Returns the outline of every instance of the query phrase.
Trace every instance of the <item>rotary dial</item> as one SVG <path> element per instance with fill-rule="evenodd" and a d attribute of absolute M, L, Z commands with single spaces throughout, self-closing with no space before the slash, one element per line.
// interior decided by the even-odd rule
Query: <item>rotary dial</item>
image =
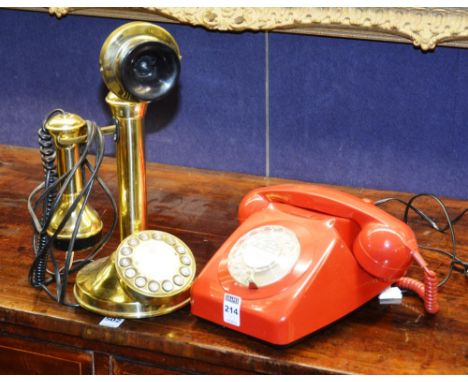
<path fill-rule="evenodd" d="M 149 297 L 162 297 L 174 295 L 190 287 L 194 278 L 196 267 L 193 255 L 188 246 L 177 237 L 168 233 L 160 231 L 140 231 L 129 236 L 121 243 L 117 250 L 116 263 L 117 272 L 125 284 L 134 291 Z"/>
<path fill-rule="evenodd" d="M 300 243 L 295 233 L 284 226 L 278 225 L 266 225 L 254 229 L 243 235 L 232 248 L 228 256 L 228 270 L 231 276 L 240 284 L 247 287 L 254 288 L 266 286 L 277 282 L 290 273 L 298 259 L 300 254 Z"/>

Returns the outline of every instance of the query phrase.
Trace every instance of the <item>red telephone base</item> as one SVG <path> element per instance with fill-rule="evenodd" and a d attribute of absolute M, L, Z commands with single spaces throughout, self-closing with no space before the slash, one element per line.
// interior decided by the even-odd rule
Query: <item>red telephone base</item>
<path fill-rule="evenodd" d="M 349 313 L 379 294 L 390 285 L 392 281 L 383 281 L 370 275 L 359 265 L 350 249 L 360 228 L 355 222 L 349 219 L 331 216 L 283 204 L 271 203 L 269 207 L 248 217 L 245 221 L 220 248 L 203 270 L 194 284 L 191 293 L 191 309 L 193 314 L 221 325 L 274 344 L 285 345 L 295 341 L 333 322 Z M 242 286 L 230 277 L 227 267 L 227 255 L 233 246 L 242 235 L 257 227 L 276 224 L 287 228 L 296 234 L 301 246 L 301 253 L 291 272 L 286 276 L 273 284 L 255 289 Z"/>

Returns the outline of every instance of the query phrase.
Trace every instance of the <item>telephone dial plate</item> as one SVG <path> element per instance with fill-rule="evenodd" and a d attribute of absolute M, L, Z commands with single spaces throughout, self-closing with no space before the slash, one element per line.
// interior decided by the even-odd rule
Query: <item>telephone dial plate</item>
<path fill-rule="evenodd" d="M 195 272 L 194 266 L 195 260 L 188 246 L 177 237 L 166 232 L 158 231 L 140 231 L 129 236 L 120 244 L 117 250 L 116 267 L 118 274 L 127 287 L 140 294 L 150 297 L 168 297 L 178 293 L 192 284 Z"/>
<path fill-rule="evenodd" d="M 232 248 L 228 256 L 228 270 L 231 276 L 240 284 L 247 287 L 263 287 L 274 283 L 280 280 L 290 273 L 300 254 L 300 244 L 296 234 L 289 229 L 281 225 L 266 225 L 254 229 L 243 235 Z"/>

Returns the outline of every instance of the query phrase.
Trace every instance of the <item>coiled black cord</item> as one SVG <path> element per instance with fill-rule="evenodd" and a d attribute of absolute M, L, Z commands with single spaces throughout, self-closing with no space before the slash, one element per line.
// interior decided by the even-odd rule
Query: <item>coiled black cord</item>
<path fill-rule="evenodd" d="M 45 173 L 45 181 L 33 190 L 28 199 L 28 209 L 32 218 L 35 232 L 33 240 L 33 248 L 35 256 L 29 272 L 29 280 L 32 286 L 44 289 L 50 297 L 62 304 L 70 306 L 78 306 L 66 302 L 66 290 L 69 273 L 77 271 L 93 259 L 110 239 L 117 225 L 117 208 L 116 203 L 109 189 L 98 175 L 98 171 L 104 158 L 104 141 L 102 132 L 94 122 L 86 121 L 87 129 L 87 141 L 82 150 L 78 160 L 70 171 L 58 178 L 55 167 L 51 165 L 53 158 L 55 162 L 55 147 L 54 154 L 50 154 L 51 150 L 47 135 L 49 134 L 45 127 L 46 122 L 60 110 L 55 110 L 49 113 L 43 124 L 42 132 L 44 139 L 40 141 L 41 147 L 46 147 L 46 158 L 43 162 Z M 89 198 L 93 185 L 96 180 L 112 205 L 113 221 L 110 229 L 83 259 L 73 260 L 74 254 L 73 250 L 78 232 L 82 215 Z M 54 212 L 60 204 L 63 195 L 79 168 L 83 168 L 83 178 L 85 167 L 89 170 L 90 175 L 83 188 L 65 214 L 61 222 L 52 236 L 47 236 L 47 230 Z M 80 201 L 84 201 L 78 213 L 77 222 L 71 237 L 66 253 L 63 267 L 58 267 L 58 262 L 52 248 L 52 244 L 57 237 L 76 208 Z M 95 167 L 86 159 L 93 145 L 95 145 L 96 153 Z M 38 219 L 35 211 L 42 204 L 42 218 Z M 55 293 L 47 287 L 53 283 L 55 284 Z M 50 259 L 52 270 L 45 271 Z M 35 202 L 33 207 L 33 200 L 42 190 L 42 192 Z M 50 274 L 49 278 L 45 277 L 46 272 Z"/>
<path fill-rule="evenodd" d="M 57 170 L 55 161 L 56 157 L 56 152 L 55 145 L 51 136 L 45 126 L 48 120 L 55 115 L 59 113 L 65 114 L 62 109 L 55 109 L 48 114 L 44 120 L 41 127 L 38 131 L 38 136 L 41 158 L 45 174 L 44 188 L 49 188 L 57 179 Z M 37 248 L 36 255 L 37 263 L 35 267 L 31 268 L 29 277 L 31 285 L 35 287 L 39 287 L 44 283 L 47 265 L 47 261 L 49 252 L 47 244 L 48 238 L 46 232 L 39 232 L 35 239 Z M 52 206 L 57 195 L 54 187 L 43 202 L 43 215 L 41 221 L 43 227 L 53 214 Z"/>

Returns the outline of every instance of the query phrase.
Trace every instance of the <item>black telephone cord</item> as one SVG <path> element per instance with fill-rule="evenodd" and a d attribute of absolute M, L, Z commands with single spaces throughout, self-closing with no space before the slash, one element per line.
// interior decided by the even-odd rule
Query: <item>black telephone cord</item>
<path fill-rule="evenodd" d="M 448 251 L 424 245 L 419 245 L 420 248 L 438 253 L 450 257 L 451 260 L 448 271 L 444 278 L 439 282 L 438 287 L 442 287 L 450 278 L 454 270 L 463 273 L 468 277 L 468 262 L 464 261 L 458 257 L 456 250 L 456 239 L 454 225 L 464 216 L 468 209 L 465 209 L 454 218 L 451 218 L 445 205 L 440 198 L 434 195 L 425 193 L 413 195 L 408 201 L 397 198 L 387 198 L 376 201 L 374 204 L 378 206 L 390 202 L 397 202 L 405 206 L 405 210 L 402 219 L 405 223 L 408 223 L 409 217 L 409 210 L 413 211 L 421 218 L 429 224 L 431 228 L 441 233 L 445 233 L 448 229 L 452 245 L 452 250 Z M 435 220 L 430 217 L 423 211 L 413 205 L 416 200 L 423 197 L 428 197 L 436 201 L 442 211 L 447 223 L 443 228 L 439 227 Z"/>
<path fill-rule="evenodd" d="M 48 120 L 56 114 L 65 112 L 60 109 L 55 109 L 48 114 L 44 120 L 41 127 L 38 132 L 38 136 L 42 163 L 45 173 L 44 187 L 47 188 L 57 180 L 57 171 L 55 162 L 56 154 L 55 145 L 51 136 L 45 127 Z M 36 256 L 37 261 L 37 265 L 31 269 L 30 276 L 30 282 L 32 286 L 39 287 L 44 283 L 48 257 L 47 242 L 47 233 L 42 230 L 34 240 L 34 245 L 37 246 L 37 253 L 41 255 Z M 54 188 L 43 201 L 43 216 L 41 220 L 43 226 L 50 218 L 52 214 L 52 205 L 56 196 Z"/>
<path fill-rule="evenodd" d="M 110 239 L 117 223 L 117 207 L 110 191 L 98 175 L 98 171 L 101 165 L 104 155 L 104 141 L 101 130 L 92 122 L 87 121 L 87 143 L 82 151 L 79 159 L 72 169 L 66 174 L 59 178 L 50 176 L 50 166 L 44 166 L 46 173 L 46 180 L 33 191 L 28 200 L 28 208 L 32 218 L 35 231 L 33 242 L 35 257 L 30 269 L 29 277 L 31 285 L 44 289 L 50 297 L 62 304 L 72 306 L 78 306 L 74 304 L 70 304 L 65 301 L 66 293 L 66 287 L 69 273 L 77 271 L 93 259 Z M 95 180 L 96 180 L 112 204 L 113 216 L 113 222 L 111 228 L 91 250 L 85 258 L 73 261 L 73 249 L 78 231 L 79 223 Z M 82 190 L 65 215 L 55 233 L 49 237 L 46 231 L 55 210 L 58 206 L 62 197 L 70 182 L 79 168 L 88 167 L 90 175 Z M 84 200 L 78 215 L 77 224 L 74 230 L 66 253 L 64 266 L 60 269 L 52 249 L 52 244 L 81 200 Z M 96 163 L 94 168 L 88 160 L 87 156 L 93 143 L 96 147 Z M 41 220 L 37 218 L 35 211 L 41 203 L 44 208 L 44 200 L 49 200 L 47 208 L 43 210 L 43 216 Z M 52 264 L 52 271 L 48 271 L 52 276 L 46 279 L 45 275 L 48 258 Z M 56 289 L 55 295 L 47 286 L 55 281 Z M 41 190 L 44 190 L 32 207 L 32 201 Z M 49 114 L 44 123 L 54 115 L 57 110 Z M 57 193 L 56 189 L 62 181 L 62 186 Z M 52 179 L 48 185 L 46 183 L 47 179 Z M 42 239 L 37 246 L 38 237 Z"/>

